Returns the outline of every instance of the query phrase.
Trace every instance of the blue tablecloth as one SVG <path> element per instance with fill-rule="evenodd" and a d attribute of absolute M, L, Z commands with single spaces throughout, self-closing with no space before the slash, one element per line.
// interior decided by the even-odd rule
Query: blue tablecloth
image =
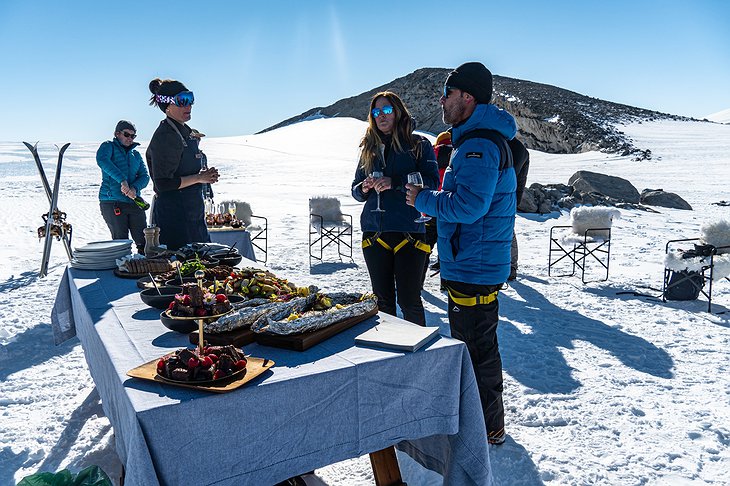
<path fill-rule="evenodd" d="M 291 476 L 396 445 L 425 466 L 444 475 L 444 485 L 492 484 L 484 423 L 473 371 L 465 344 L 442 336 L 413 354 L 354 346 L 354 337 L 382 319 L 396 319 L 382 313 L 302 353 L 252 344 L 246 347 L 245 353 L 274 360 L 277 366 L 243 387 L 227 394 L 214 394 L 126 377 L 127 371 L 177 348 L 189 346 L 187 336 L 166 330 L 159 321 L 158 311 L 145 306 L 138 297 L 134 281 L 115 278 L 111 271 L 86 271 L 69 268 L 59 291 L 53 316 L 56 321 L 72 318 L 105 411 L 115 431 L 117 451 L 126 468 L 126 485 L 218 485 L 273 484 Z"/>
<path fill-rule="evenodd" d="M 209 228 L 209 233 L 212 242 L 231 246 L 235 245 L 241 255 L 249 260 L 256 261 L 256 259 L 249 231 L 242 229 L 231 229 L 233 228 L 217 229 Z"/>

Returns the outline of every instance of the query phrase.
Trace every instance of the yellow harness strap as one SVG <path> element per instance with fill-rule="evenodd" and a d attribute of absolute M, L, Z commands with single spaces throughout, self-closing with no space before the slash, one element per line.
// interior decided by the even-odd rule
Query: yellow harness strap
<path fill-rule="evenodd" d="M 458 305 L 470 307 L 472 306 L 479 305 L 488 304 L 496 300 L 498 295 L 498 290 L 490 294 L 486 295 L 469 296 L 456 291 L 447 287 L 448 293 L 452 301 Z"/>
<path fill-rule="evenodd" d="M 427 253 L 431 253 L 431 246 L 419 240 L 417 240 L 407 233 L 405 238 L 397 245 L 393 248 L 380 238 L 380 233 L 376 233 L 375 235 L 362 241 L 362 248 L 367 248 L 376 242 L 389 251 L 396 253 L 410 242 L 418 249 Z"/>

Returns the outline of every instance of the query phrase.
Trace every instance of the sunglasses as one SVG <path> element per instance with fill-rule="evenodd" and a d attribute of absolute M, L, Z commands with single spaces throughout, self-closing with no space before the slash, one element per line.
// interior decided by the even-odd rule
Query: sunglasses
<path fill-rule="evenodd" d="M 161 103 L 174 104 L 179 107 L 183 107 L 190 106 L 194 104 L 194 95 L 192 91 L 185 91 L 173 96 L 155 95 L 155 101 Z"/>
<path fill-rule="evenodd" d="M 374 118 L 378 118 L 380 116 L 381 112 L 386 115 L 389 115 L 393 113 L 393 108 L 391 105 L 387 105 L 380 108 L 373 108 L 371 111 L 372 115 Z"/>
<path fill-rule="evenodd" d="M 132 139 L 132 140 L 136 138 L 137 135 L 135 133 L 131 133 L 124 131 L 121 132 L 124 137 Z"/>
<path fill-rule="evenodd" d="M 443 96 L 444 98 L 448 98 L 453 90 L 458 89 L 451 86 L 444 86 L 443 91 Z"/>

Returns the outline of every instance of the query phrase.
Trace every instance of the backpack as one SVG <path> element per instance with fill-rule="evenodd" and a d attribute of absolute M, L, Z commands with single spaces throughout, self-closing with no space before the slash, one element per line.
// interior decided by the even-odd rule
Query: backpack
<path fill-rule="evenodd" d="M 701 273 L 697 271 L 687 270 L 678 271 L 674 270 L 669 270 L 669 274 L 663 295 L 665 300 L 674 300 L 679 301 L 696 300 L 705 284 L 705 280 Z M 696 257 L 704 257 L 712 255 L 715 249 L 712 245 L 695 245 L 695 248 L 686 251 L 682 254 L 682 258 L 685 259 Z"/>
<path fill-rule="evenodd" d="M 526 184 L 529 167 L 529 153 L 523 143 L 515 137 L 508 141 L 503 135 L 496 131 L 488 129 L 477 129 L 465 133 L 454 147 L 457 148 L 467 140 L 475 138 L 483 138 L 492 141 L 500 149 L 500 171 L 510 166 L 514 167 L 517 179 L 516 200 L 519 206 Z"/>

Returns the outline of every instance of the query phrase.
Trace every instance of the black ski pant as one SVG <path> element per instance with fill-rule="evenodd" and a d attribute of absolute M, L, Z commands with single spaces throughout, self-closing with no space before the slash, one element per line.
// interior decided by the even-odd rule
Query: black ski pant
<path fill-rule="evenodd" d="M 410 322 L 425 326 L 425 314 L 421 297 L 421 279 L 424 262 L 429 257 L 427 253 L 416 248 L 412 243 L 407 243 L 395 253 L 391 250 L 405 239 L 405 233 L 395 232 L 380 233 L 380 238 L 390 246 L 390 250 L 375 242 L 363 249 L 363 253 L 370 277 L 373 291 L 378 300 L 378 310 L 396 316 L 396 300 L 402 311 L 404 319 Z M 373 232 L 366 232 L 362 235 L 364 240 L 373 236 Z M 412 234 L 413 239 L 423 240 L 423 234 Z"/>
<path fill-rule="evenodd" d="M 433 252 L 438 239 L 436 219 L 432 218 L 431 220 L 425 223 L 425 229 L 424 242 L 431 246 Z M 430 253 L 424 262 L 423 273 L 421 281 L 422 288 L 425 283 L 425 280 L 428 272 L 430 260 Z"/>
<path fill-rule="evenodd" d="M 457 305 L 449 296 L 448 303 L 448 315 L 452 337 L 463 341 L 467 346 L 475 373 L 488 435 L 490 437 L 498 438 L 504 436 L 504 409 L 502 397 L 503 387 L 502 365 L 497 334 L 499 305 L 496 299 L 492 303 L 472 306 Z M 471 284 L 446 280 L 446 284 L 448 288 L 465 295 L 472 296 L 480 295 L 485 296 L 500 289 L 501 285 L 492 286 Z"/>
<path fill-rule="evenodd" d="M 100 207 L 101 213 L 111 233 L 112 239 L 128 239 L 131 232 L 131 237 L 135 244 L 139 253 L 143 254 L 145 244 L 144 229 L 147 225 L 145 211 L 140 208 L 134 203 L 125 203 L 113 201 L 100 201 Z"/>
<path fill-rule="evenodd" d="M 518 268 L 518 259 L 519 253 L 518 248 L 518 244 L 516 236 L 516 232 L 513 232 L 513 237 L 511 245 L 511 258 L 510 271 L 510 275 L 509 279 L 512 280 L 516 279 L 516 275 Z"/>

